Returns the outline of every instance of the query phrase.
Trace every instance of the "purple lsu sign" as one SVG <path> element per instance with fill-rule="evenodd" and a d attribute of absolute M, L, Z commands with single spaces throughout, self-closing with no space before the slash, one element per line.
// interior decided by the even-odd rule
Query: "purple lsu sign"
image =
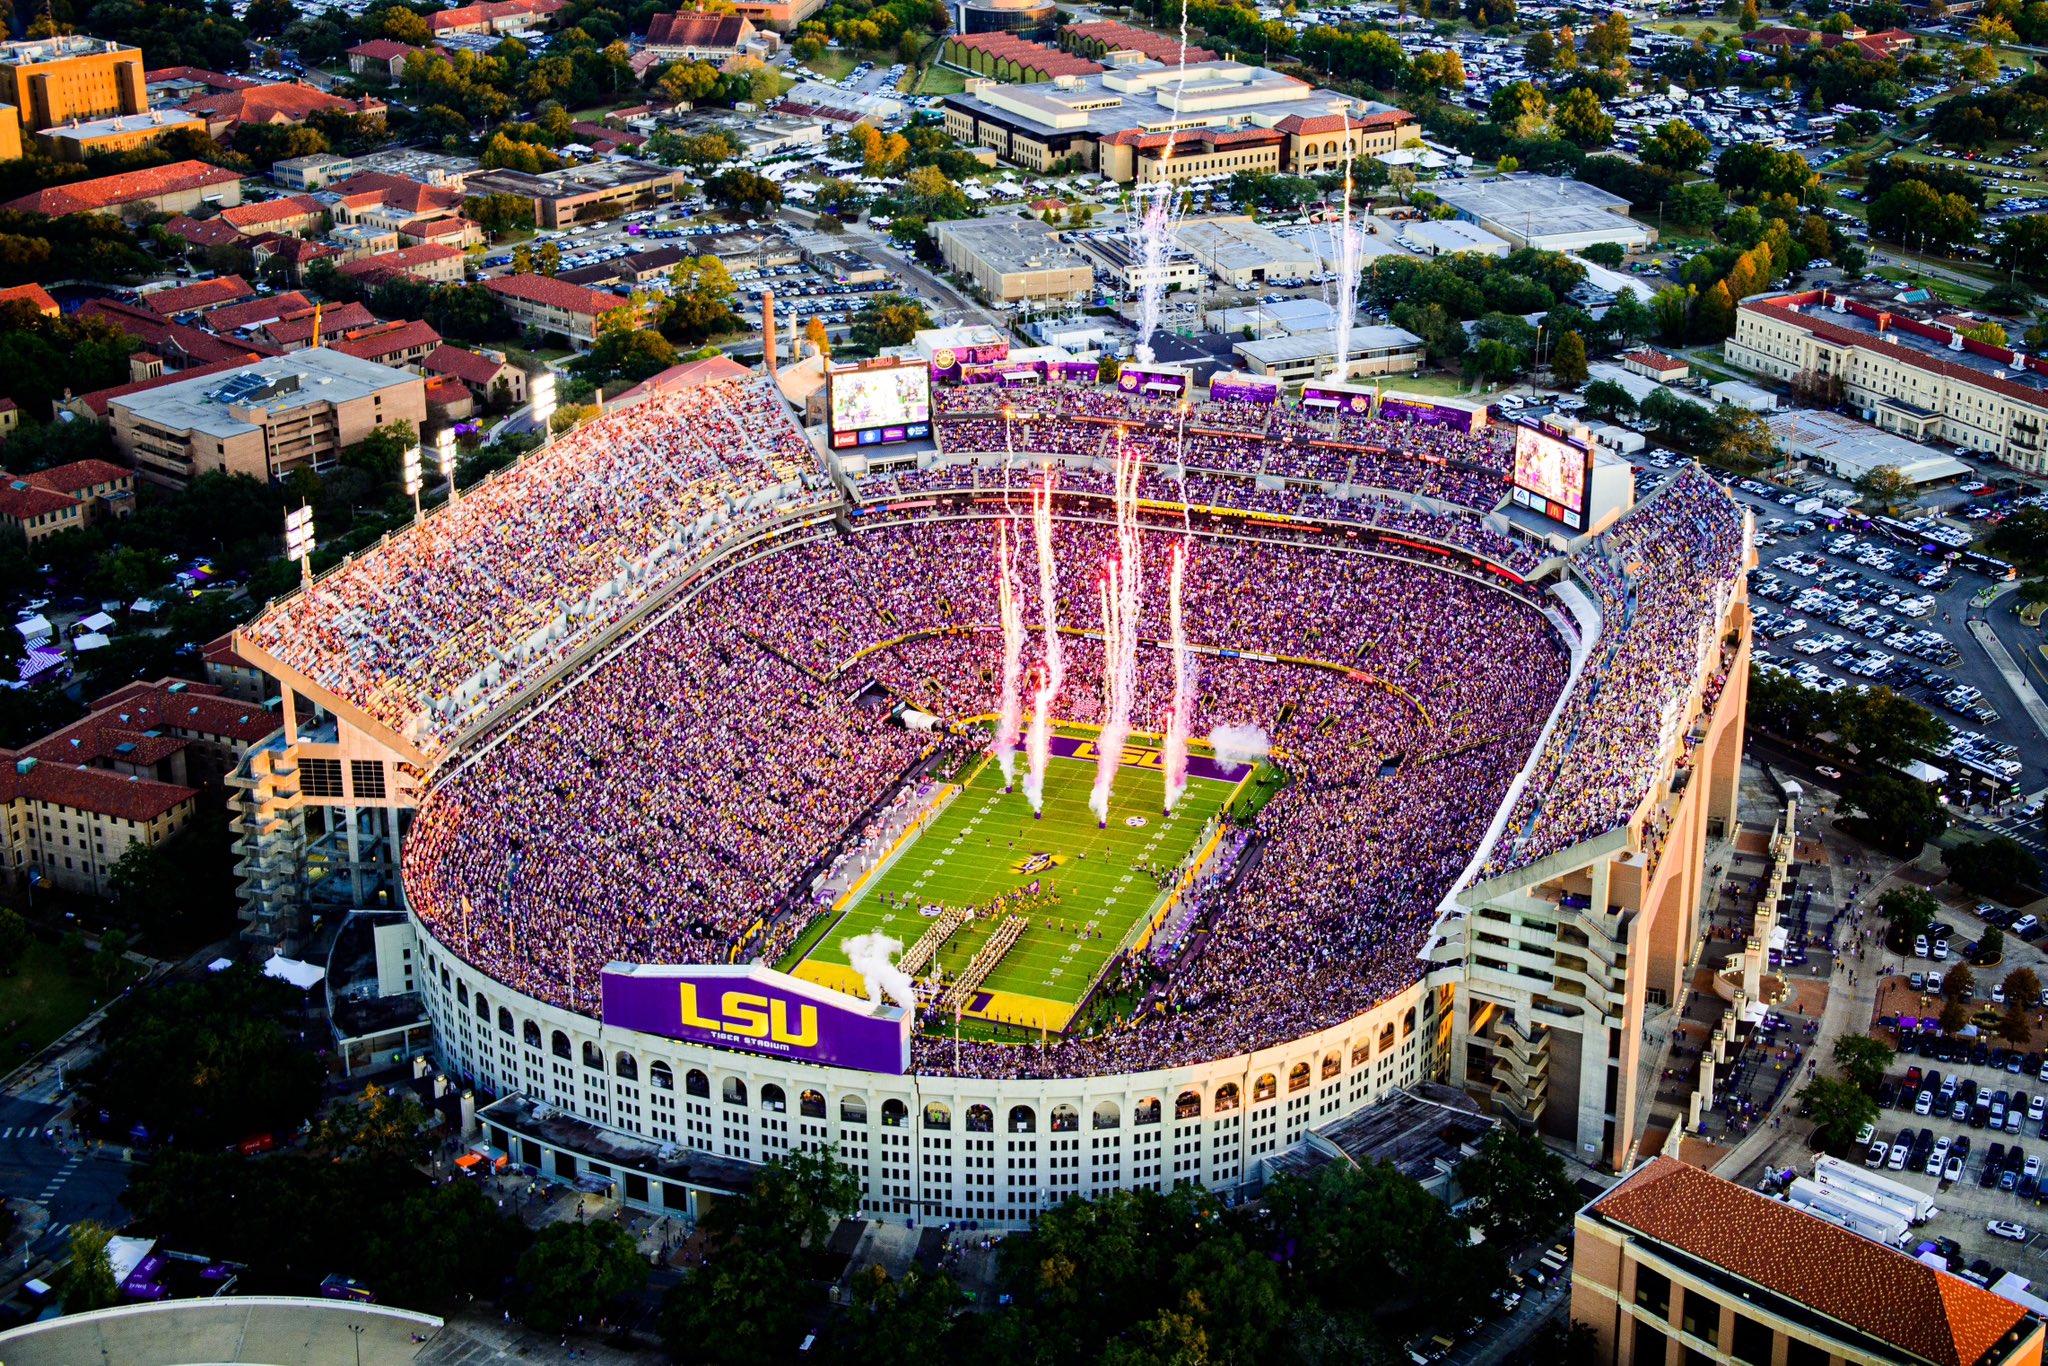
<path fill-rule="evenodd" d="M 1470 410 L 1436 404 L 1421 400 L 1382 397 L 1378 414 L 1382 420 L 1405 422 L 1422 426 L 1445 427 L 1468 433 L 1473 430 L 1473 415 Z"/>
<path fill-rule="evenodd" d="M 1125 366 L 1119 373 L 1117 384 L 1123 391 L 1131 393 L 1145 393 L 1160 388 L 1176 394 L 1186 393 L 1188 377 L 1182 372 L 1148 370 L 1141 367 Z"/>
<path fill-rule="evenodd" d="M 1270 382 L 1265 384 L 1227 381 L 1218 379 L 1211 382 L 1210 397 L 1213 401 L 1257 404 L 1270 406 L 1276 403 L 1278 394 L 1278 385 Z"/>
<path fill-rule="evenodd" d="M 601 1019 L 605 1026 L 753 1053 L 898 1076 L 909 1070 L 911 1018 L 892 1004 L 870 1012 L 865 1002 L 787 974 L 752 965 L 659 966 L 612 963 L 601 975 Z"/>

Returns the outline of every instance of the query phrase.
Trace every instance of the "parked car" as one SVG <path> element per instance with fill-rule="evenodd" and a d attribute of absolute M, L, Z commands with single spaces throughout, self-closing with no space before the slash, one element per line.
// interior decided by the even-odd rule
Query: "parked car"
<path fill-rule="evenodd" d="M 2026 1226 L 2015 1222 L 2000 1220 L 1989 1220 L 1986 1224 L 1986 1231 L 1997 1237 L 2022 1242 L 2026 1241 L 2029 1235 Z"/>

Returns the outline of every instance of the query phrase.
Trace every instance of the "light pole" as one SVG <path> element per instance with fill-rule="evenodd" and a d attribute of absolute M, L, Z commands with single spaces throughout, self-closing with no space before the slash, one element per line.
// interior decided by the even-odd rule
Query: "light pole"
<path fill-rule="evenodd" d="M 348 1325 L 353 1338 L 355 1353 L 356 1366 L 361 1366 L 361 1337 L 365 1330 L 363 1325 L 352 1323 Z"/>
<path fill-rule="evenodd" d="M 406 448 L 402 460 L 402 480 L 404 489 L 412 498 L 415 510 L 415 522 L 420 519 L 422 512 L 421 498 L 422 480 L 422 449 L 417 443 Z"/>
<path fill-rule="evenodd" d="M 311 586 L 310 557 L 316 545 L 313 512 L 310 506 L 302 504 L 301 508 L 287 514 L 285 522 L 286 555 L 288 559 L 297 559 L 301 562 L 303 584 Z"/>
<path fill-rule="evenodd" d="M 448 486 L 448 501 L 451 506 L 460 499 L 455 477 L 456 435 L 454 428 L 448 427 L 438 433 L 436 438 L 438 470 Z"/>

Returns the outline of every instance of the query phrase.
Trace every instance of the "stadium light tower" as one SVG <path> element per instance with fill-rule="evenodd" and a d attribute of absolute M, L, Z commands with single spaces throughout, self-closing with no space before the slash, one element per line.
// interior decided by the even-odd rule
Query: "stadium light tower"
<path fill-rule="evenodd" d="M 310 558 L 316 545 L 313 509 L 303 504 L 300 509 L 288 513 L 285 520 L 286 558 L 299 560 L 302 568 L 302 580 L 307 586 L 311 583 Z"/>
<path fill-rule="evenodd" d="M 402 480 L 405 491 L 411 495 L 415 508 L 415 521 L 420 518 L 422 511 L 421 501 L 422 479 L 422 447 L 415 443 L 407 448 L 403 455 Z"/>
<path fill-rule="evenodd" d="M 455 428 L 446 426 L 437 435 L 436 439 L 438 472 L 447 484 L 449 505 L 455 504 L 459 497 L 455 476 L 457 441 Z"/>
<path fill-rule="evenodd" d="M 530 377 L 529 392 L 532 420 L 543 428 L 544 438 L 551 433 L 550 420 L 556 409 L 556 377 L 552 371 L 544 370 Z"/>

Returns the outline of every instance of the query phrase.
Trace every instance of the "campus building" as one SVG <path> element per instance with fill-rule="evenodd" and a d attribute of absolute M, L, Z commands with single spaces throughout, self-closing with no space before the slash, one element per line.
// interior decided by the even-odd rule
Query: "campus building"
<path fill-rule="evenodd" d="M 1051 226 L 1033 218 L 971 219 L 934 225 L 933 237 L 947 268 L 968 278 L 990 301 L 1067 300 L 1083 298 L 1094 288 L 1094 272 L 1087 258 L 1062 243 Z"/>
<path fill-rule="evenodd" d="M 2042 428 L 2048 424 L 2048 363 L 2012 349 L 1964 337 L 1960 329 L 1972 324 L 1923 290 L 1873 283 L 1842 289 L 1811 290 L 1749 300 L 1738 305 L 1735 331 L 1724 352 L 1731 363 L 1798 388 L 1838 389 L 1865 420 L 1897 436 L 1970 450 L 2036 474 L 2048 471 Z"/>
<path fill-rule="evenodd" d="M 543 229 L 556 229 L 670 201 L 688 178 L 684 170 L 635 161 L 613 161 L 566 167 L 538 174 L 499 169 L 486 171 L 468 178 L 465 189 L 470 195 L 511 194 L 528 198 L 533 204 L 536 224 Z"/>
<path fill-rule="evenodd" d="M 566 337 L 576 349 L 587 349 L 594 343 L 601 319 L 607 314 L 630 305 L 618 296 L 532 273 L 499 277 L 484 281 L 486 288 L 497 298 L 513 320 L 523 326 Z"/>
<path fill-rule="evenodd" d="M 193 159 L 145 169 L 43 188 L 0 205 L 0 209 L 58 217 L 81 213 L 114 212 L 132 221 L 156 213 L 189 213 L 204 206 L 230 207 L 241 203 L 240 174 Z"/>
<path fill-rule="evenodd" d="M 0 43 L 0 159 L 16 159 L 24 154 L 24 136 L 65 124 L 147 114 L 149 107 L 141 50 L 127 45 L 83 35 L 63 35 L 21 42 Z"/>
<path fill-rule="evenodd" d="M 1591 1328 L 1599 1345 L 1595 1359 L 1621 1366 L 1679 1366 L 1697 1361 L 1799 1366 L 1878 1362 L 1955 1366 L 2037 1366 L 2043 1358 L 2043 1324 L 2024 1307 L 1891 1247 L 1667 1156 L 1643 1164 L 1577 1215 L 1570 1318 Z"/>
<path fill-rule="evenodd" d="M 1431 192 L 1457 212 L 1457 217 L 1507 242 L 1512 248 L 1570 252 L 1601 243 L 1615 243 L 1630 251 L 1646 249 L 1656 241 L 1655 231 L 1629 217 L 1629 201 L 1579 180 L 1526 173 L 1476 179 L 1431 182 Z"/>
<path fill-rule="evenodd" d="M 267 484 L 303 467 L 323 470 L 339 458 L 341 450 L 379 429 L 405 421 L 420 431 L 426 415 L 423 383 L 419 376 L 319 347 L 114 398 L 107 409 L 116 444 L 143 478 L 178 488 L 209 469 L 247 475 Z"/>
<path fill-rule="evenodd" d="M 970 79 L 965 92 L 944 99 L 947 131 L 964 144 L 990 147 L 1004 160 L 1039 171 L 1069 158 L 1120 183 L 1179 182 L 1246 172 L 1294 171 L 1296 163 L 1319 169 L 1341 155 L 1342 135 L 1320 133 L 1328 119 L 1358 124 L 1355 140 L 1394 147 L 1420 139 L 1419 124 L 1403 110 L 1330 92 L 1266 68 L 1216 58 L 1190 62 L 1185 71 L 1168 62 L 1123 48 L 1088 60 L 1105 64 L 1101 72 L 1063 71 L 1029 84 L 1008 84 L 996 79 Z M 982 61 L 987 70 L 1028 80 L 1027 59 L 1009 54 Z"/>

